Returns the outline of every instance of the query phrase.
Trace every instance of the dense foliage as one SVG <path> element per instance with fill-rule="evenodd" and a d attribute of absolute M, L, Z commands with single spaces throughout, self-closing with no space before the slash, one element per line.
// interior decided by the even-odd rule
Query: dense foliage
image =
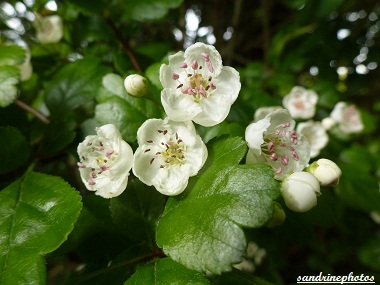
<path fill-rule="evenodd" d="M 380 280 L 380 98 L 380 39 L 380 4 L 374 0 L 264 0 L 260 1 L 106 0 L 7 0 L 0 3 L 0 144 L 3 150 L 0 170 L 0 284 L 295 284 L 298 276 L 325 274 L 338 275 L 363 274 Z M 235 71 L 227 69 L 230 77 L 217 78 L 203 89 L 203 81 L 188 75 L 199 92 L 196 103 L 211 95 L 212 90 L 240 91 L 237 98 L 223 100 L 228 116 L 215 123 L 195 117 L 194 123 L 172 123 L 174 143 L 164 146 L 167 164 L 158 164 L 157 169 L 184 163 L 182 134 L 196 136 L 195 150 L 201 157 L 182 179 L 176 196 L 160 191 L 157 180 L 144 178 L 144 164 L 132 167 L 133 157 L 118 163 L 125 168 L 124 173 L 113 173 L 112 181 L 120 180 L 117 194 L 96 189 L 93 179 L 110 169 L 98 162 L 99 169 L 86 172 L 82 168 L 95 149 L 85 149 L 94 141 L 99 142 L 94 136 L 101 126 L 112 124 L 116 127 L 108 146 L 101 142 L 97 150 L 111 160 L 115 148 L 148 154 L 153 140 L 145 139 L 141 126 L 147 122 L 166 126 L 167 121 L 149 119 L 164 119 L 168 113 L 170 97 L 162 105 L 161 92 L 165 86 L 163 63 L 176 81 L 180 75 L 172 72 L 168 56 L 190 48 L 196 41 L 215 46 L 225 65 L 232 67 L 240 73 L 241 90 Z M 335 125 L 325 129 L 328 137 L 309 162 L 324 158 L 335 162 L 343 173 L 335 188 L 322 183 L 317 192 L 309 182 L 313 200 L 318 192 L 318 205 L 303 213 L 288 200 L 292 179 L 281 182 L 290 174 L 266 161 L 250 164 L 245 163 L 253 148 L 244 130 L 254 121 L 255 112 L 261 108 L 285 105 L 299 126 L 311 119 L 317 123 L 333 117 Z M 317 96 L 318 100 L 307 119 L 296 116 L 286 102 L 294 86 L 302 86 Z M 357 129 L 347 116 L 340 120 L 336 105 L 359 113 Z M 277 161 L 276 153 L 270 144 L 279 138 L 265 129 L 261 133 L 267 140 L 270 158 Z M 124 78 L 137 73 L 145 78 L 129 90 L 124 87 Z M 297 164 L 302 151 L 294 152 L 297 137 L 290 137 L 294 147 L 287 146 Z M 216 66 L 203 49 L 202 57 L 211 74 Z M 292 165 L 284 154 L 279 161 L 283 166 Z M 211 106 L 208 112 L 218 111 L 219 106 Z M 166 135 L 167 129 L 158 129 L 160 135 Z M 318 142 L 321 136 L 310 134 Z M 307 170 L 317 175 L 312 166 Z M 185 114 L 189 106 L 182 106 Z"/>

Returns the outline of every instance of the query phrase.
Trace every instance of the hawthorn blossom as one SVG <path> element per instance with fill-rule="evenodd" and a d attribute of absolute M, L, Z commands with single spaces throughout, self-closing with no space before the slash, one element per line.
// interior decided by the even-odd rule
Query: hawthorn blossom
<path fill-rule="evenodd" d="M 307 167 L 306 171 L 314 175 L 318 180 L 321 186 L 328 187 L 337 185 L 339 182 L 340 177 L 342 174 L 342 172 L 338 165 L 332 161 L 331 160 L 323 158 L 313 162 L 310 166 Z"/>
<path fill-rule="evenodd" d="M 313 158 L 319 155 L 320 151 L 326 146 L 329 140 L 329 138 L 325 129 L 320 122 L 309 121 L 307 122 L 302 122 L 298 124 L 296 129 L 298 133 L 302 134 L 307 140 L 310 146 L 310 157 Z"/>
<path fill-rule="evenodd" d="M 148 94 L 149 94 L 150 90 L 149 89 L 149 85 L 148 80 L 144 77 L 138 74 L 132 74 L 128 76 L 127 76 L 124 81 L 124 86 L 127 92 L 131 95 L 137 97 L 143 97 Z"/>
<path fill-rule="evenodd" d="M 296 212 L 305 212 L 317 205 L 317 196 L 321 194 L 320 189 L 320 185 L 316 177 L 311 174 L 307 172 L 295 172 L 290 175 L 282 182 L 281 189 L 282 195 L 286 204 L 288 208 Z"/>
<path fill-rule="evenodd" d="M 166 113 L 169 119 L 175 121 L 184 121 L 193 120 L 194 122 L 204 126 L 213 126 L 223 121 L 227 116 L 233 103 L 237 97 L 241 87 L 239 74 L 234 68 L 226 66 L 222 66 L 222 59 L 215 47 L 201 43 L 196 43 L 188 48 L 185 52 L 179 52 L 169 57 L 169 65 L 163 64 L 160 69 L 160 80 L 164 88 L 161 93 L 161 100 Z"/>
<path fill-rule="evenodd" d="M 336 122 L 337 126 L 343 133 L 348 134 L 359 133 L 363 130 L 364 126 L 361 118 L 360 113 L 354 104 L 349 105 L 348 103 L 344 102 L 338 102 L 334 107 L 333 111 L 331 112 L 330 117 Z"/>
<path fill-rule="evenodd" d="M 57 15 L 45 16 L 43 17 L 38 15 L 35 20 L 34 24 L 36 31 L 36 36 L 39 41 L 43 44 L 54 43 L 58 42 L 62 39 L 63 35 L 63 25 L 61 17 Z"/>
<path fill-rule="evenodd" d="M 94 194 L 107 198 L 115 197 L 121 194 L 125 189 L 127 185 L 130 172 L 133 162 L 133 151 L 129 144 L 122 140 L 120 133 L 116 127 L 110 123 L 96 129 L 98 135 L 93 135 L 87 136 L 83 142 L 78 145 L 78 154 L 81 161 L 77 163 L 82 180 L 88 190 L 97 192 Z"/>
<path fill-rule="evenodd" d="M 254 121 L 257 121 L 262 119 L 267 115 L 272 112 L 277 110 L 284 109 L 280 106 L 270 106 L 266 107 L 261 107 L 256 110 L 254 114 Z"/>
<path fill-rule="evenodd" d="M 249 149 L 246 160 L 247 163 L 266 163 L 270 165 L 275 172 L 275 178 L 282 181 L 289 173 L 302 170 L 308 164 L 310 157 L 310 147 L 307 141 L 303 135 L 298 133 L 294 130 L 295 122 L 291 117 L 287 110 L 281 109 L 268 114 L 262 119 L 249 125 L 246 129 L 245 134 L 245 140 L 247 141 Z"/>
<path fill-rule="evenodd" d="M 189 177 L 196 175 L 205 162 L 208 154 L 207 149 L 200 137 L 196 132 L 194 125 L 191 121 L 183 122 L 178 122 L 172 121 L 167 118 L 165 120 L 159 119 L 149 119 L 138 129 L 137 138 L 139 146 L 135 152 L 134 159 L 133 173 L 144 183 L 149 186 L 153 185 L 159 192 L 165 195 L 177 195 L 184 191 L 188 183 Z"/>
<path fill-rule="evenodd" d="M 292 88 L 289 94 L 286 95 L 283 99 L 283 105 L 289 112 L 291 116 L 295 119 L 308 119 L 312 118 L 315 114 L 315 107 L 318 100 L 318 95 L 312 90 L 306 89 L 300 86 L 296 86 Z"/>

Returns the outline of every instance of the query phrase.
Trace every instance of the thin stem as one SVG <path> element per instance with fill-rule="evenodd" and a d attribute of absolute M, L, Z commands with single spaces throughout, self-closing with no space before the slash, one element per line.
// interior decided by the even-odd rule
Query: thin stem
<path fill-rule="evenodd" d="M 271 5 L 270 0 L 261 0 L 262 11 L 262 15 L 261 19 L 262 21 L 263 47 L 263 56 L 265 65 L 269 64 L 268 63 L 268 55 L 270 43 L 270 32 L 269 23 L 270 19 L 269 18 Z"/>
<path fill-rule="evenodd" d="M 14 101 L 16 105 L 17 105 L 21 108 L 31 113 L 38 119 L 44 123 L 49 125 L 50 121 L 47 117 L 37 110 L 31 107 L 24 102 L 19 99 L 17 99 Z"/>
<path fill-rule="evenodd" d="M 132 63 L 137 72 L 142 72 L 142 69 L 139 64 L 134 54 L 127 41 L 126 42 L 120 32 L 112 21 L 108 18 L 105 19 L 105 20 L 111 29 L 114 33 L 116 37 L 122 45 L 125 52 L 126 52 Z"/>
<path fill-rule="evenodd" d="M 234 7 L 232 19 L 231 23 L 234 33 L 236 33 L 237 28 L 241 12 L 243 0 L 236 0 L 234 3 Z M 231 65 L 234 52 L 235 40 L 236 36 L 234 34 L 230 40 L 229 40 L 227 48 L 226 64 L 229 65 Z"/>

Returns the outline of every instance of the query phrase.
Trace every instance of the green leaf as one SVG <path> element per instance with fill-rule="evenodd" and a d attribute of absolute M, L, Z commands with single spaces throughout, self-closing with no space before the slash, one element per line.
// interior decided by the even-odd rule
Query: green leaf
<path fill-rule="evenodd" d="M 198 272 L 191 270 L 176 262 L 169 258 L 166 258 L 157 260 L 138 269 L 124 284 L 127 285 L 153 284 L 158 285 L 174 284 L 179 285 L 186 285 L 190 284 L 195 285 L 205 285 L 210 284 L 206 277 Z"/>
<path fill-rule="evenodd" d="M 17 96 L 17 88 L 16 86 L 19 82 L 19 71 L 17 67 L 13 66 L 0 66 L 0 107 L 5 107 L 9 105 L 14 101 Z"/>
<path fill-rule="evenodd" d="M 374 270 L 379 272 L 380 270 L 380 234 L 378 234 L 374 237 L 373 237 L 359 249 L 358 254 L 359 260 L 365 265 Z"/>
<path fill-rule="evenodd" d="M 128 0 L 123 2 L 126 8 L 123 15 L 125 19 L 133 19 L 139 21 L 152 20 L 161 18 L 166 15 L 169 9 L 178 7 L 182 4 L 183 0 L 144 0 L 136 1 L 132 0 Z"/>
<path fill-rule="evenodd" d="M 95 111 L 95 119 L 101 124 L 111 123 L 118 127 L 122 135 L 123 139 L 132 142 L 136 140 L 137 129 L 149 118 L 160 118 L 162 115 L 162 110 L 154 103 L 144 98 L 138 98 L 127 95 L 127 93 L 124 87 L 123 79 L 119 75 L 113 74 L 108 74 L 102 78 L 103 86 L 101 93 L 97 98 L 102 103 L 97 105 Z"/>
<path fill-rule="evenodd" d="M 239 262 L 245 250 L 246 242 L 242 227 L 251 227 L 256 228 L 265 224 L 272 216 L 274 210 L 273 201 L 280 195 L 279 183 L 273 179 L 273 172 L 269 166 L 260 164 L 244 165 L 238 165 L 248 150 L 245 141 L 239 137 L 231 138 L 224 138 L 214 140 L 208 145 L 209 157 L 200 173 L 189 181 L 189 185 L 183 194 L 169 199 L 162 217 L 159 222 L 157 229 L 157 243 L 164 251 L 168 255 L 175 260 L 191 269 L 202 271 L 210 271 L 218 274 L 222 272 L 231 270 L 231 264 Z"/>
<path fill-rule="evenodd" d="M 2 205 L 0 212 L 1 219 L 0 224 L 0 275 L 0 284 L 46 284 L 44 262 L 41 255 L 53 251 L 65 240 L 72 229 L 81 209 L 80 194 L 60 178 L 37 173 L 30 172 L 7 187 L 0 192 L 0 198 Z"/>
<path fill-rule="evenodd" d="M 127 189 L 118 197 L 111 199 L 110 206 L 111 214 L 117 229 L 123 232 L 126 236 L 137 240 L 150 242 L 153 248 L 155 233 L 156 221 L 161 214 L 164 208 L 166 200 L 166 197 L 162 195 L 152 187 L 149 187 L 137 180 L 129 182 Z"/>
<path fill-rule="evenodd" d="M 26 53 L 24 49 L 20 46 L 14 45 L 0 45 L 0 66 L 7 65 L 18 65 L 23 63 L 25 59 Z"/>
<path fill-rule="evenodd" d="M 94 99 L 98 91 L 101 87 L 102 79 L 103 75 L 107 73 L 107 68 L 100 65 L 99 60 L 90 58 L 79 60 L 66 66 L 60 70 L 53 80 L 48 83 L 46 87 L 46 104 L 53 115 L 66 117 L 68 112 L 70 113 L 80 106 L 85 104 Z"/>
<path fill-rule="evenodd" d="M 28 160 L 30 153 L 29 146 L 25 138 L 19 130 L 13 127 L 0 127 L 0 147 L 2 150 L 2 157 L 0 167 L 0 175 L 14 170 L 23 165 Z"/>

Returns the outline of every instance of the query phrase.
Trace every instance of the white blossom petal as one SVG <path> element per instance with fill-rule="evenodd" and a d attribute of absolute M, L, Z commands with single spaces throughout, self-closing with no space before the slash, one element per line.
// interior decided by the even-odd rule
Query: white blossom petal
<path fill-rule="evenodd" d="M 290 93 L 286 95 L 283 99 L 283 105 L 289 112 L 291 116 L 295 119 L 308 119 L 312 118 L 315 114 L 316 109 L 315 109 L 318 99 L 318 95 L 312 90 L 306 89 L 300 86 L 296 86 L 292 88 Z"/>
<path fill-rule="evenodd" d="M 87 189 L 91 191 L 96 191 L 95 194 L 106 198 L 116 197 L 121 194 L 125 189 L 127 185 L 130 172 L 133 162 L 133 152 L 129 144 L 122 140 L 121 136 L 117 128 L 113 124 L 108 124 L 96 129 L 97 135 L 87 136 L 83 142 L 79 144 L 77 149 L 80 160 L 78 164 L 81 178 Z"/>
<path fill-rule="evenodd" d="M 338 102 L 335 106 L 330 116 L 337 124 L 338 128 L 345 134 L 349 134 L 360 133 L 364 128 L 364 126 L 359 112 L 355 105 L 351 104 L 351 105 L 345 102 Z"/>
<path fill-rule="evenodd" d="M 62 39 L 63 35 L 63 25 L 61 17 L 57 15 L 52 15 L 50 16 L 37 16 L 35 20 L 34 25 L 36 29 L 36 36 L 39 41 L 43 44 L 54 43 L 58 42 Z"/>
<path fill-rule="evenodd" d="M 287 110 L 282 109 L 271 112 L 264 118 L 249 125 L 246 129 L 245 136 L 249 149 L 246 159 L 247 163 L 266 163 L 271 166 L 275 173 L 276 180 L 282 180 L 291 172 L 303 170 L 310 160 L 310 147 L 307 141 L 303 135 L 297 133 L 294 129 L 294 122 Z"/>
<path fill-rule="evenodd" d="M 297 125 L 297 132 L 303 135 L 307 140 L 310 146 L 310 157 L 313 158 L 319 155 L 320 151 L 326 146 L 329 140 L 328 134 L 327 133 L 325 129 L 320 122 L 309 121 L 307 122 L 302 122 Z"/>
<path fill-rule="evenodd" d="M 153 186 L 160 192 L 165 195 L 177 195 L 183 192 L 187 185 L 189 177 L 196 175 L 207 159 L 207 148 L 197 133 L 193 124 L 191 121 L 181 122 L 177 122 L 166 119 L 149 119 L 138 129 L 137 136 L 139 146 L 135 152 L 134 159 L 133 173 L 146 185 Z"/>
<path fill-rule="evenodd" d="M 191 120 L 204 126 L 213 126 L 223 121 L 227 116 L 233 103 L 237 97 L 241 87 L 239 73 L 231 67 L 223 67 L 221 57 L 214 47 L 201 43 L 196 43 L 187 49 L 184 53 L 180 52 L 169 57 L 169 65 L 163 64 L 160 69 L 160 80 L 164 88 L 161 94 L 161 101 L 165 111 L 169 119 L 175 121 L 186 121 Z"/>

